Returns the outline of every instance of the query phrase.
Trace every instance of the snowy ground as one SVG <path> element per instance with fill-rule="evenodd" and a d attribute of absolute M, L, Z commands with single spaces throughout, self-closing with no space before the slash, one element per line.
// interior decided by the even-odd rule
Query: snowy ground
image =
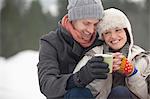
<path fill-rule="evenodd" d="M 39 89 L 38 79 L 37 72 L 37 65 L 36 67 L 38 60 L 38 52 L 29 50 L 25 51 L 20 52 L 14 56 L 11 57 L 7 59 L 7 60 L 1 57 L 0 58 L 0 99 L 46 99 L 44 95 L 42 94 L 41 93 Z"/>

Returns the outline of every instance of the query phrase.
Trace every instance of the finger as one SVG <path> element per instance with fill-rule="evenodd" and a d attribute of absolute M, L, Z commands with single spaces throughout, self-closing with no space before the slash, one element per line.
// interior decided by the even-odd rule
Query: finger
<path fill-rule="evenodd" d="M 121 53 L 113 53 L 113 58 L 121 58 L 119 59 L 123 58 L 123 54 Z"/>
<path fill-rule="evenodd" d="M 91 57 L 93 58 L 89 61 L 92 63 L 93 62 L 99 62 L 104 61 L 104 58 L 101 56 L 94 56 L 96 57 Z"/>
<path fill-rule="evenodd" d="M 114 61 L 113 62 L 121 61 L 123 59 L 117 58 L 116 58 L 112 60 Z"/>
<path fill-rule="evenodd" d="M 103 73 L 109 73 L 110 69 L 109 71 L 109 68 L 105 69 L 96 69 L 91 72 L 95 75 L 99 75 Z"/>
<path fill-rule="evenodd" d="M 117 56 L 123 54 L 119 52 L 116 52 L 111 54 L 114 56 Z"/>
<path fill-rule="evenodd" d="M 116 71 L 120 69 L 120 66 L 116 65 L 113 65 L 113 71 Z"/>
<path fill-rule="evenodd" d="M 95 63 L 91 63 L 91 67 L 94 68 L 101 69 L 101 68 L 105 69 L 108 68 L 109 64 L 108 66 L 108 63 L 102 62 L 93 62 Z"/>
<path fill-rule="evenodd" d="M 122 61 L 118 60 L 114 61 L 113 60 L 113 65 L 121 65 Z"/>

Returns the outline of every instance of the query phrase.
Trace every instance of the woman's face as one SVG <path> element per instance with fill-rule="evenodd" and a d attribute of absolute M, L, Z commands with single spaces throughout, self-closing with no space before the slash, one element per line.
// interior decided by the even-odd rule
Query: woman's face
<path fill-rule="evenodd" d="M 104 40 L 108 46 L 115 50 L 119 50 L 120 49 L 124 46 L 127 41 L 127 36 L 125 30 L 122 28 L 112 28 L 114 29 L 110 29 L 106 31 L 103 33 L 102 32 L 102 36 Z"/>

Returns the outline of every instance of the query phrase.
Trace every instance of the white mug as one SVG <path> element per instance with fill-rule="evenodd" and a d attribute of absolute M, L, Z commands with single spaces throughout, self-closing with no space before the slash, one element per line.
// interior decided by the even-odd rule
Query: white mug
<path fill-rule="evenodd" d="M 113 55 L 111 54 L 96 54 L 93 56 L 102 56 L 104 58 L 104 62 L 108 63 L 109 65 L 109 69 L 110 69 L 109 73 L 112 73 L 112 69 L 113 61 Z"/>

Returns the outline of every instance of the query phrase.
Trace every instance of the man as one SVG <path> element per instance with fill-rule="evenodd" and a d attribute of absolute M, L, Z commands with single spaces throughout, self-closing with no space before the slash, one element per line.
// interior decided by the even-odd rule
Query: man
<path fill-rule="evenodd" d="M 93 47 L 98 45 L 102 45 L 102 42 L 97 40 L 98 36 L 96 30 L 96 26 L 98 22 L 102 19 L 103 15 L 103 7 L 101 1 L 102 0 L 69 0 L 69 3 L 67 8 L 68 10 L 68 14 L 64 16 L 60 22 L 59 21 L 58 28 L 54 31 L 50 32 L 50 33 L 43 36 L 40 41 L 40 50 L 38 68 L 38 73 L 41 92 L 48 98 L 46 99 L 59 99 L 63 98 L 67 99 L 88 98 L 93 98 L 91 91 L 85 86 L 87 85 L 91 82 L 96 79 L 106 79 L 107 77 L 107 73 L 109 72 L 108 65 L 109 64 L 104 63 L 102 57 L 95 57 L 88 61 L 87 64 L 76 73 L 73 74 L 74 69 L 80 60 L 88 50 L 89 50 Z"/>

